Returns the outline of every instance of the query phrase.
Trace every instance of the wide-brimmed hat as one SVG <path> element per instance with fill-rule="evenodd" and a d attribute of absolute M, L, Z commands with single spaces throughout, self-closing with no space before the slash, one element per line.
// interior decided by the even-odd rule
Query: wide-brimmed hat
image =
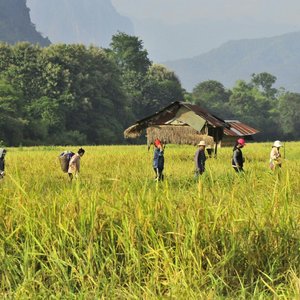
<path fill-rule="evenodd" d="M 283 146 L 279 140 L 276 140 L 273 145 L 273 147 L 278 147 L 276 148 L 282 147 L 283 147 Z"/>
<path fill-rule="evenodd" d="M 201 146 L 206 146 L 206 142 L 205 141 L 201 141 L 196 145 Z"/>

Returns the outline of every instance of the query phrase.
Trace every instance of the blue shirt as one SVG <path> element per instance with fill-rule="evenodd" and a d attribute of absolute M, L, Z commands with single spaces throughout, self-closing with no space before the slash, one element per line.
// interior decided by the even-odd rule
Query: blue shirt
<path fill-rule="evenodd" d="M 153 168 L 162 170 L 164 167 L 164 155 L 163 150 L 161 150 L 158 148 L 157 147 L 154 151 L 153 166 Z"/>

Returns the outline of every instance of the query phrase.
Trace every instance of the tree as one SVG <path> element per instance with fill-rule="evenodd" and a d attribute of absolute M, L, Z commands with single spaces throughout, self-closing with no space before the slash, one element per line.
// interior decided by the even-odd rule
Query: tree
<path fill-rule="evenodd" d="M 153 113 L 164 106 L 169 104 L 174 101 L 183 99 L 183 94 L 180 82 L 176 75 L 165 67 L 157 64 L 152 65 L 149 59 L 147 50 L 143 49 L 142 41 L 136 37 L 128 35 L 124 33 L 119 33 L 113 36 L 111 44 L 110 43 L 111 49 L 110 54 L 116 62 L 117 65 L 121 71 L 122 77 L 123 87 L 129 101 L 129 109 L 132 113 L 132 120 L 128 119 L 130 123 L 133 119 L 145 117 L 147 115 Z"/>
<path fill-rule="evenodd" d="M 11 64 L 12 56 L 12 47 L 9 45 L 5 43 L 0 42 L 0 73 L 1 73 L 7 70 L 8 66 Z"/>
<path fill-rule="evenodd" d="M 144 97 L 147 103 L 144 109 L 144 113 L 153 113 L 175 101 L 183 101 L 183 93 L 180 81 L 173 71 L 168 70 L 165 66 L 157 64 L 153 64 L 149 69 L 147 73 L 146 80 L 145 84 L 143 89 Z"/>
<path fill-rule="evenodd" d="M 42 50 L 40 46 L 31 44 L 26 42 L 18 43 L 12 48 L 12 55 L 10 59 L 11 62 L 4 72 L 5 76 L 7 80 L 13 87 L 15 89 L 22 92 L 23 100 L 28 102 L 30 99 L 35 98 L 41 96 L 40 88 L 41 84 L 40 80 L 42 77 L 42 70 L 39 65 L 39 57 Z"/>
<path fill-rule="evenodd" d="M 280 98 L 279 103 L 279 124 L 281 128 L 283 133 L 285 134 L 287 138 L 298 139 L 300 138 L 300 93 L 295 93 L 287 92 Z"/>
<path fill-rule="evenodd" d="M 123 90 L 120 71 L 111 57 L 105 50 L 97 47 L 86 47 L 82 45 L 53 45 L 47 48 L 42 48 L 25 43 L 21 43 L 14 46 L 0 47 L 0 57 L 8 63 L 0 65 L 0 74 L 10 88 L 11 98 L 15 100 L 13 92 L 18 91 L 18 104 L 22 108 L 15 112 L 23 121 L 19 140 L 16 144 L 22 143 L 27 145 L 42 144 L 60 144 L 73 143 L 105 144 L 120 143 L 123 139 L 122 131 L 125 125 L 127 100 Z M 6 102 L 1 106 L 6 106 L 13 111 Z M 11 124 L 7 120 L 2 124 Z M 11 101 L 10 106 L 15 102 Z"/>
<path fill-rule="evenodd" d="M 249 122 L 253 123 L 254 116 L 257 116 L 259 113 L 259 108 L 256 101 L 255 95 L 253 94 L 253 90 L 251 85 L 242 80 L 238 81 L 237 81 L 236 85 L 233 87 L 231 96 L 230 97 L 229 105 L 230 109 L 236 117 L 241 118 Z"/>
<path fill-rule="evenodd" d="M 275 83 L 277 79 L 276 76 L 273 75 L 266 72 L 262 72 L 264 73 L 255 74 L 255 73 L 252 74 L 251 83 L 262 92 L 262 94 L 269 98 L 270 99 L 274 99 L 277 92 L 277 89 L 273 88 L 273 84 Z"/>
<path fill-rule="evenodd" d="M 137 79 L 130 81 L 135 83 L 136 93 L 131 92 L 131 108 L 136 118 L 142 118 L 148 115 L 153 113 L 175 101 L 179 101 L 183 100 L 183 94 L 180 82 L 175 73 L 167 69 L 164 65 L 154 64 L 148 70 L 147 74 L 142 78 Z"/>
<path fill-rule="evenodd" d="M 124 72 L 129 70 L 144 74 L 146 73 L 151 64 L 151 62 L 148 57 L 148 53 L 147 50 L 143 49 L 143 42 L 135 36 L 131 36 L 121 32 L 113 36 L 110 45 L 112 51 L 111 53 L 120 69 Z"/>
<path fill-rule="evenodd" d="M 21 99 L 19 94 L 4 80 L 0 78 L 0 141 L 3 141 L 6 145 L 11 146 L 17 145 L 21 143 L 23 136 L 23 128 L 25 123 L 21 116 Z"/>
<path fill-rule="evenodd" d="M 94 47 L 87 48 L 82 45 L 54 45 L 45 50 L 46 51 L 43 66 L 49 71 L 46 71 L 48 85 L 45 86 L 46 93 L 51 96 L 54 102 L 58 104 L 59 110 L 64 116 L 64 128 L 66 132 L 79 132 L 84 139 L 90 144 L 116 143 L 121 141 L 122 135 L 123 122 L 125 113 L 126 98 L 122 89 L 122 85 L 120 73 L 115 64 L 107 52 L 100 48 Z M 52 105 L 51 107 L 54 109 L 58 106 Z M 51 89 L 46 89 L 49 85 Z M 51 70 L 55 70 L 54 74 Z"/>
<path fill-rule="evenodd" d="M 232 113 L 233 117 L 260 130 L 261 134 L 256 137 L 259 139 L 272 139 L 278 136 L 279 130 L 276 124 L 274 116 L 273 108 L 265 95 L 250 83 L 241 80 L 236 82 L 236 86 L 232 89 L 232 94 L 229 100 L 229 107 Z"/>
<path fill-rule="evenodd" d="M 228 107 L 229 99 L 231 92 L 225 89 L 223 85 L 219 82 L 214 80 L 210 80 L 199 83 L 193 90 L 192 95 L 194 103 L 198 105 L 207 109 L 213 113 L 221 117 L 226 118 L 230 116 L 230 113 Z"/>

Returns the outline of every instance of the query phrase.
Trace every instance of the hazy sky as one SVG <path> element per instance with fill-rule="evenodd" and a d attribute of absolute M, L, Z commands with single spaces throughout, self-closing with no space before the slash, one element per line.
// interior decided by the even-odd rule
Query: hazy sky
<path fill-rule="evenodd" d="M 170 23 L 176 24 L 190 22 L 191 20 L 201 18 L 213 20 L 222 20 L 235 18 L 240 19 L 245 18 L 252 18 L 259 21 L 276 21 L 281 23 L 294 24 L 300 25 L 300 0 L 112 0 L 114 5 L 120 13 L 135 18 L 147 18 L 156 19 Z"/>
<path fill-rule="evenodd" d="M 31 9 L 31 17 L 38 30 L 49 37 L 51 41 L 64 41 L 68 42 L 71 37 L 70 33 L 66 33 L 68 38 L 57 38 L 66 31 L 67 26 L 80 26 L 86 23 L 92 23 L 92 16 L 94 12 L 98 13 L 98 22 L 93 22 L 94 31 L 89 30 L 86 35 L 87 43 L 94 43 L 99 40 L 99 45 L 105 47 L 109 45 L 111 35 L 119 31 L 126 31 L 123 26 L 116 24 L 111 15 L 117 15 L 114 9 L 125 18 L 131 29 L 129 34 L 133 34 L 142 40 L 151 60 L 158 62 L 196 56 L 215 48 L 230 40 L 250 39 L 276 36 L 295 31 L 300 31 L 300 0 L 80 0 L 26 0 Z M 68 17 L 68 14 L 54 3 L 62 2 L 66 5 L 74 5 L 76 9 L 80 11 L 80 17 L 77 21 Z M 57 10 L 55 16 L 63 14 L 63 23 L 65 28 L 59 29 L 61 25 L 56 22 L 52 12 L 48 10 L 49 6 Z M 109 31 L 108 37 L 104 39 L 101 35 L 102 31 Z M 89 12 L 91 3 L 96 11 Z M 112 24 L 105 19 L 107 15 Z M 84 38 L 77 42 L 85 42 Z M 50 23 L 54 21 L 54 28 Z M 93 32 L 94 36 L 88 38 Z M 87 28 L 81 28 L 84 32 Z M 68 11 L 71 16 L 72 12 Z"/>
<path fill-rule="evenodd" d="M 300 30 L 300 0 L 111 0 L 117 11 L 121 14 L 128 17 L 133 21 L 135 29 L 135 34 L 142 39 L 146 48 L 150 54 L 151 58 L 157 61 L 162 61 L 185 57 L 192 57 L 208 51 L 221 45 L 229 40 L 261 38 L 275 36 L 291 32 Z"/>

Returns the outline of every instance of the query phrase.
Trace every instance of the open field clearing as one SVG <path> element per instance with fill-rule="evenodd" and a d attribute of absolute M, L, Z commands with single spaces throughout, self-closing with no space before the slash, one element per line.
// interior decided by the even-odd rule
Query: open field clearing
<path fill-rule="evenodd" d="M 242 150 L 245 157 L 245 174 L 236 174 L 231 166 L 231 148 L 219 148 L 218 159 L 207 159 L 206 172 L 197 182 L 194 178 L 194 166 L 193 157 L 196 147 L 167 145 L 165 151 L 165 182 L 155 182 L 152 166 L 152 149 L 148 152 L 146 146 L 85 146 L 86 154 L 82 157 L 80 178 L 69 183 L 68 176 L 61 171 L 57 156 L 67 148 L 56 147 L 9 148 L 6 159 L 6 177 L 0 183 L 0 299 L 300 299 L 300 142 L 285 143 L 285 159 L 280 173 L 274 175 L 268 168 L 269 153 L 271 149 L 271 143 L 259 144 L 249 144 Z M 70 150 L 77 151 L 77 147 L 66 147 Z"/>

